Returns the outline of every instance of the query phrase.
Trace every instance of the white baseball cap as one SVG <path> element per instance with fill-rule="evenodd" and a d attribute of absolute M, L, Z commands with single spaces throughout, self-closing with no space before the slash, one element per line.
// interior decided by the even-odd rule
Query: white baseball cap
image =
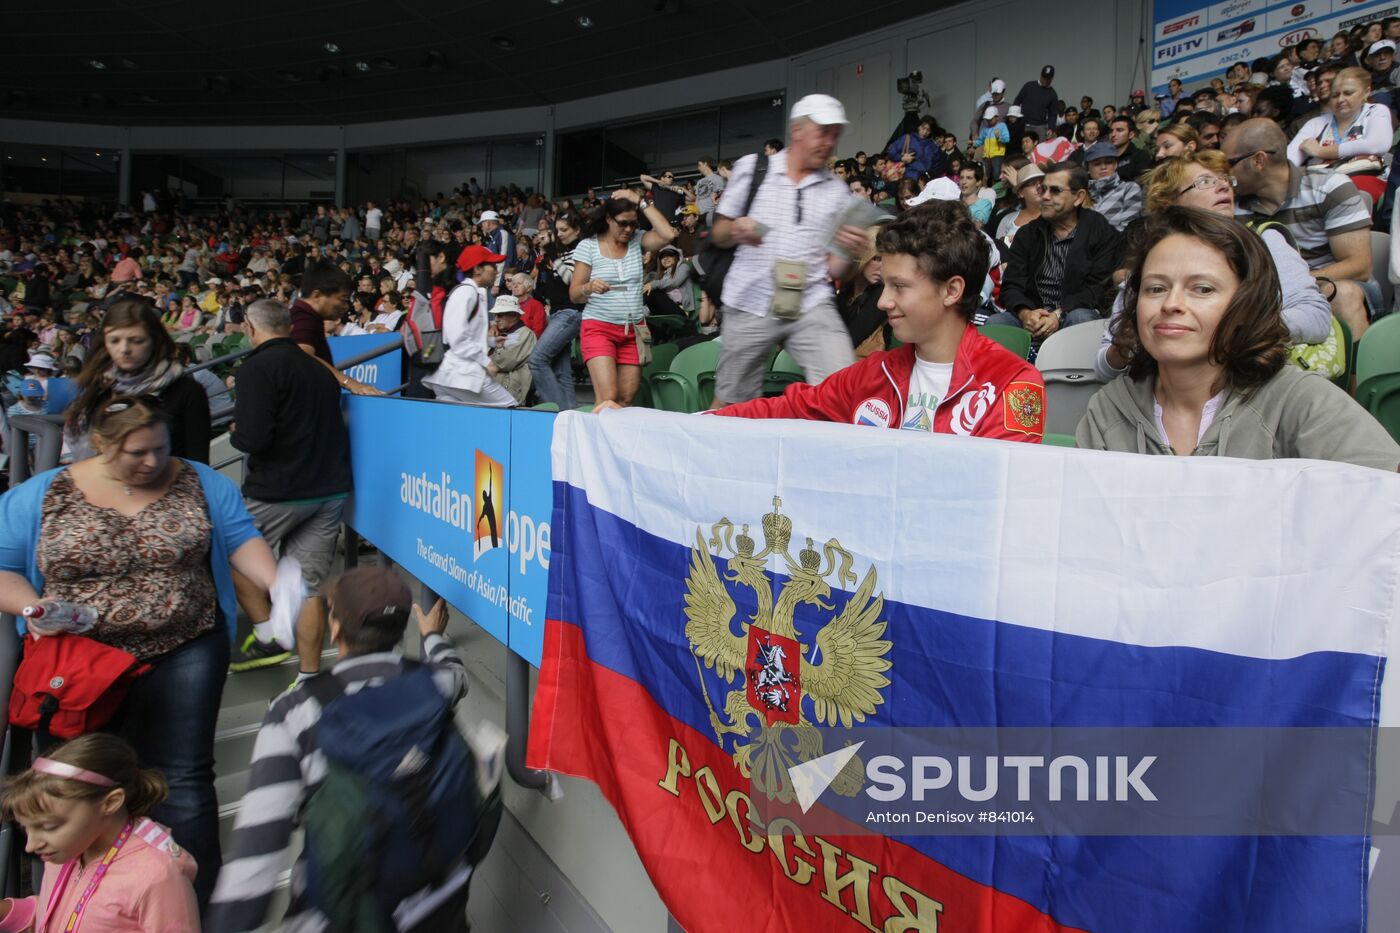
<path fill-rule="evenodd" d="M 480 216 L 477 221 L 477 224 L 487 221 L 494 221 L 499 222 L 500 218 L 497 212 L 492 210 L 485 210 Z"/>
<path fill-rule="evenodd" d="M 983 120 L 990 120 L 999 116 L 999 111 L 997 107 L 993 106 L 988 106 L 983 113 Z"/>
<path fill-rule="evenodd" d="M 1000 79 L 996 79 L 991 82 L 990 88 L 992 93 L 1004 93 L 1006 89 L 1005 82 Z"/>
<path fill-rule="evenodd" d="M 943 200 L 948 201 L 959 200 L 962 195 L 959 185 L 948 177 L 940 177 L 931 180 L 922 191 L 908 202 L 908 206 L 915 206 L 933 200 Z"/>
<path fill-rule="evenodd" d="M 836 98 L 822 94 L 812 94 L 802 98 L 795 103 L 790 114 L 790 122 L 795 122 L 800 119 L 809 119 L 813 122 L 823 126 L 838 125 L 850 126 L 843 105 Z"/>
<path fill-rule="evenodd" d="M 1373 43 L 1366 52 L 1366 56 L 1368 57 L 1384 50 L 1396 51 L 1397 45 L 1393 40 L 1383 39 Z"/>

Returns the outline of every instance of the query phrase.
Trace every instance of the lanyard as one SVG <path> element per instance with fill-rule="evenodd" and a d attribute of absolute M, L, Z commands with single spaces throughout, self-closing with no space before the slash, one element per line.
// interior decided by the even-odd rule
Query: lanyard
<path fill-rule="evenodd" d="M 93 875 L 74 908 L 63 929 L 64 933 L 75 933 L 87 907 L 112 863 L 133 832 L 133 822 L 128 820 L 122 831 L 99 863 Z M 56 883 L 50 901 L 51 905 L 59 900 L 72 874 L 78 860 L 74 859 L 64 866 Z"/>

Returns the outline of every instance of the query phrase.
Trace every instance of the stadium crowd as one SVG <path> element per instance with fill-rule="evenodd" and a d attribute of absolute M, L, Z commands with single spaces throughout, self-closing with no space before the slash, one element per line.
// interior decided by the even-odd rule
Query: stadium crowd
<path fill-rule="evenodd" d="M 707 407 L 727 416 L 804 418 L 1040 443 L 1048 406 L 1035 355 L 1061 330 L 1096 325 L 1092 368 L 1106 385 L 1089 403 L 1076 435 L 1079 447 L 1141 453 L 1337 459 L 1394 472 L 1400 451 L 1388 431 L 1347 393 L 1352 346 L 1389 308 L 1370 233 L 1392 229 L 1400 19 L 1390 18 L 1233 67 L 1192 89 L 1174 79 L 1152 102 L 1138 89 L 1122 104 L 1061 98 L 1048 63 L 1017 90 L 997 76 L 965 112 L 909 117 L 877 152 L 841 150 L 846 117 L 839 101 L 817 94 L 794 103 L 787 138 L 567 199 L 465 182 L 428 200 L 259 208 L 189 205 L 170 192 L 148 191 L 131 207 L 67 201 L 0 205 L 0 363 L 6 416 L 61 415 L 65 466 L 30 479 L 0 498 L 0 611 L 18 614 L 50 599 L 99 609 L 91 638 L 150 667 L 124 698 L 119 740 L 89 736 L 43 752 L 0 800 L 47 866 L 34 884 L 52 917 L 104 899 L 146 912 L 133 929 L 252 929 L 264 924 L 278 861 L 308 798 L 327 777 L 314 718 L 373 679 L 412 681 L 394 648 L 415 619 L 428 663 L 423 696 L 450 709 L 466 690 L 442 605 L 421 611 L 389 574 L 352 572 L 300 611 L 294 644 L 270 634 L 279 554 L 295 556 L 313 593 L 328 578 L 351 474 L 338 393 L 378 394 L 333 365 L 326 337 L 396 333 L 404 343 L 403 395 L 468 404 L 577 409 L 583 384 L 600 410 L 640 402 L 655 353 L 720 341 Z M 254 756 L 253 784 L 272 816 L 241 817 L 222 876 L 212 778 L 212 736 L 224 666 L 279 661 L 295 648 L 304 682 L 273 704 Z M 433 873 L 416 929 L 461 929 L 466 877 L 450 864 Z M 211 440 L 224 431 L 251 459 L 242 491 L 208 468 Z M 303 880 L 295 883 L 288 928 L 324 929 L 328 919 Z M 81 875 L 135 837 L 122 885 Z M 0 930 L 35 929 L 35 902 L 5 904 Z M 240 604 L 255 629 L 236 658 L 228 644 Z M 326 630 L 343 657 L 326 679 L 315 676 Z M 789 353 L 804 376 L 772 382 L 777 349 Z M 33 457 L 2 433 L 7 458 Z"/>

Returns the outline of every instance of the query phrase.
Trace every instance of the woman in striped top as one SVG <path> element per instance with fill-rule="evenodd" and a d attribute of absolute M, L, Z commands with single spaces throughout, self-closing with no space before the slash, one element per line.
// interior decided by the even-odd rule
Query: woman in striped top
<path fill-rule="evenodd" d="M 637 344 L 639 338 L 649 343 L 650 335 L 645 326 L 643 251 L 655 251 L 672 242 L 677 233 L 661 212 L 651 205 L 644 208 L 652 229 L 638 238 L 640 197 L 626 188 L 615 191 L 610 199 L 588 219 L 584 238 L 574 251 L 574 267 L 570 290 L 571 300 L 585 304 L 580 334 L 581 347 L 598 403 L 613 402 L 624 407 L 630 404 L 641 382 L 641 359 Z"/>

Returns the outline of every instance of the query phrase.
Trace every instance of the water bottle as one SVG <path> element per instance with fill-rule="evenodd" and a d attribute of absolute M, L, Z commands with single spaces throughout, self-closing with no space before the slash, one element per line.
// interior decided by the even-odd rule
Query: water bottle
<path fill-rule="evenodd" d="M 43 632 L 58 633 L 82 634 L 92 629 L 98 620 L 97 610 L 91 606 L 52 599 L 45 599 L 22 610 L 23 616 Z"/>

